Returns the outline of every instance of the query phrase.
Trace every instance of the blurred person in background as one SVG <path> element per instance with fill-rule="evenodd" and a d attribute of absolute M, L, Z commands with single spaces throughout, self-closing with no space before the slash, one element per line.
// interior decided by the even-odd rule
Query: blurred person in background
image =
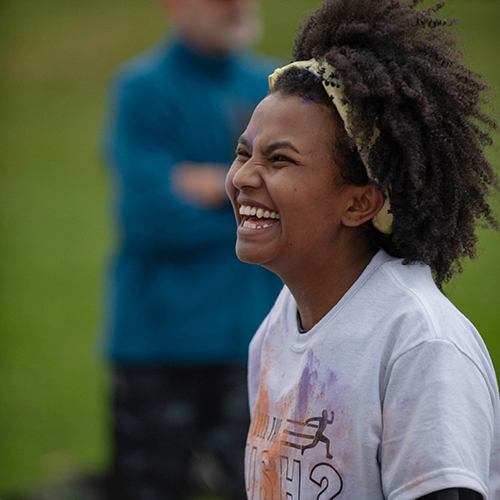
<path fill-rule="evenodd" d="M 175 29 L 173 36 L 120 67 L 113 84 L 111 112 L 105 143 L 108 162 L 112 168 L 118 226 L 117 254 L 111 279 L 111 292 L 108 307 L 112 319 L 106 348 L 113 371 L 113 410 L 112 469 L 107 483 L 108 497 L 123 500 L 179 500 L 192 494 L 197 472 L 192 466 L 193 453 L 215 457 L 224 488 L 221 493 L 235 499 L 244 499 L 243 456 L 249 417 L 246 383 L 246 364 L 249 339 L 273 303 L 283 283 L 267 270 L 240 263 L 234 254 L 234 217 L 224 189 L 225 175 L 234 156 L 234 147 L 256 104 L 266 95 L 268 77 L 276 63 L 245 50 L 256 38 L 261 28 L 258 0 L 162 0 Z"/>

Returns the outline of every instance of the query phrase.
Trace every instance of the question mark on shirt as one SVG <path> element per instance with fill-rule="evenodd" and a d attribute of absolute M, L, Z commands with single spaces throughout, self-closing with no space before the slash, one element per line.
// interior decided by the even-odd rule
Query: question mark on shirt
<path fill-rule="evenodd" d="M 310 476 L 310 480 L 315 484 L 323 488 L 317 497 L 317 500 L 332 500 L 339 495 L 343 487 L 343 482 L 341 477 L 334 467 L 326 463 L 319 463 L 311 471 Z"/>

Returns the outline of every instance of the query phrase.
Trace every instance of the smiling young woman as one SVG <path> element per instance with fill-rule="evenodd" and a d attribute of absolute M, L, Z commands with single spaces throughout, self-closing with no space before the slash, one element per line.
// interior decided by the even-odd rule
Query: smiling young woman
<path fill-rule="evenodd" d="M 483 82 L 460 64 L 456 44 L 444 28 L 447 22 L 431 17 L 438 7 L 425 11 L 417 10 L 418 0 L 329 0 L 308 20 L 296 40 L 293 63 L 277 70 L 270 78 L 271 92 L 258 106 L 241 138 L 225 184 L 237 218 L 237 255 L 243 261 L 264 266 L 279 275 L 286 286 L 250 345 L 249 385 L 252 420 L 246 451 L 247 491 L 249 498 L 336 498 L 349 500 L 488 499 L 500 498 L 500 406 L 495 373 L 485 345 L 472 324 L 440 292 L 441 284 L 452 276 L 462 257 L 475 255 L 475 223 L 481 218 L 498 227 L 485 198 L 489 190 L 499 188 L 497 179 L 481 148 L 491 141 L 484 126 L 497 126 L 481 110 Z"/>
<path fill-rule="evenodd" d="M 357 278 L 378 250 L 370 242 L 365 224 L 383 207 L 383 194 L 372 185 L 357 186 L 344 181 L 336 164 L 332 148 L 333 140 L 337 133 L 342 133 L 340 120 L 336 119 L 330 106 L 305 100 L 298 96 L 285 96 L 274 92 L 260 103 L 239 142 L 236 158 L 228 174 L 228 192 L 233 204 L 238 221 L 236 253 L 242 261 L 261 265 L 277 273 L 292 291 L 297 288 L 296 296 L 300 298 L 299 310 L 303 326 L 310 329 L 335 304 Z"/>

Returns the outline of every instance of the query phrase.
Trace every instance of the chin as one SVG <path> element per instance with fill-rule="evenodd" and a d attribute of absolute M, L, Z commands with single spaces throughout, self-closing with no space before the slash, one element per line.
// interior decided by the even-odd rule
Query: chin
<path fill-rule="evenodd" d="M 262 252 L 260 252 L 254 248 L 249 248 L 249 245 L 243 244 L 237 241 L 236 246 L 236 254 L 239 260 L 245 263 L 252 264 L 260 265 L 267 268 L 266 264 L 267 260 L 262 254 Z"/>
<path fill-rule="evenodd" d="M 244 249 L 240 249 L 237 244 L 236 247 L 236 254 L 239 260 L 245 263 L 254 264 L 259 264 L 259 260 L 255 258 L 255 255 L 253 255 L 253 252 L 249 252 Z"/>

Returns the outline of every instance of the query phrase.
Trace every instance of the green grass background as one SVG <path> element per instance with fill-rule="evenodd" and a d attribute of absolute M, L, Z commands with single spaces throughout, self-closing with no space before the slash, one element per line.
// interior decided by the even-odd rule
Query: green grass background
<path fill-rule="evenodd" d="M 154 43 L 165 30 L 165 18 L 154 0 L 87 0 L 83 2 L 63 0 L 2 0 L 0 7 L 0 271 L 0 495 L 60 481 L 80 472 L 100 472 L 108 461 L 107 373 L 95 341 L 102 329 L 101 306 L 105 263 L 112 247 L 113 230 L 108 211 L 108 180 L 99 155 L 99 141 L 106 105 L 106 87 L 113 69 L 122 61 Z M 464 273 L 445 288 L 454 302 L 477 325 L 487 342 L 498 373 L 500 369 L 500 258 L 500 235 L 492 231 L 481 231 L 481 258 L 466 265 Z M 467 48 L 467 61 L 495 87 L 500 88 L 500 66 L 497 62 L 500 49 L 500 2 L 496 0 L 449 0 L 444 16 L 458 15 L 462 22 L 458 30 Z M 304 11 L 314 9 L 320 2 L 311 0 L 264 0 L 265 35 L 258 49 L 286 60 L 289 56 L 295 28 Z M 490 158 L 498 166 L 498 152 L 490 151 Z M 493 103 L 500 108 L 497 94 Z"/>

